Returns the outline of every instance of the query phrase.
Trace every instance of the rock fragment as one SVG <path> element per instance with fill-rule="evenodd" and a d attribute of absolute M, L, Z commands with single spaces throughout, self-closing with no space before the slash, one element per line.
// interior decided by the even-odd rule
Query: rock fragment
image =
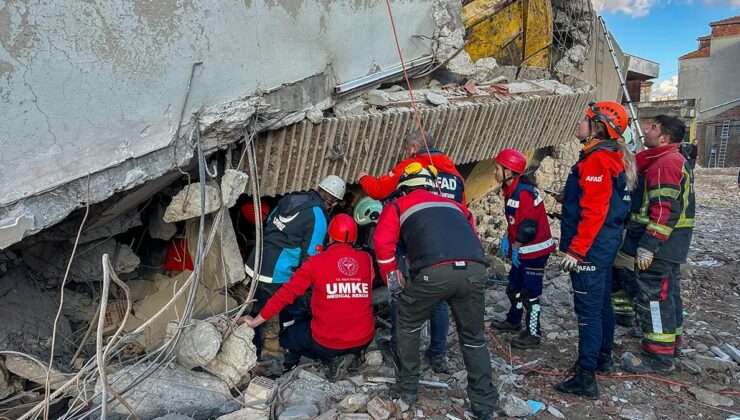
<path fill-rule="evenodd" d="M 248 179 L 248 175 L 244 172 L 232 169 L 226 169 L 221 180 L 221 189 L 222 203 L 224 207 L 229 208 L 233 207 L 236 203 L 240 195 L 244 193 Z"/>
<path fill-rule="evenodd" d="M 165 211 L 163 219 L 166 222 L 175 222 L 201 216 L 201 186 L 199 182 L 194 182 L 185 187 L 173 197 L 171 202 Z M 206 214 L 214 212 L 221 206 L 221 201 L 219 189 L 217 186 L 206 184 L 205 193 L 206 198 L 204 208 Z"/>

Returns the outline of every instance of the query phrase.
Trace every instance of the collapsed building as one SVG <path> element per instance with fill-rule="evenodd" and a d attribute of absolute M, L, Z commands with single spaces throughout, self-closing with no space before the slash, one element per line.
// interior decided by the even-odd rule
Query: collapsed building
<path fill-rule="evenodd" d="M 246 309 L 226 291 L 246 279 L 241 258 L 246 247 L 259 245 L 260 229 L 243 222 L 239 205 L 259 199 L 270 202 L 287 193 L 314 188 L 322 177 L 335 173 L 352 184 L 359 169 L 381 175 L 399 159 L 403 137 L 418 127 L 412 107 L 415 98 L 423 125 L 466 175 L 468 198 L 479 204 L 478 218 L 490 246 L 497 231 L 492 227 L 491 160 L 503 147 L 526 149 L 534 166 L 544 159 L 553 171 L 584 107 L 591 99 L 618 99 L 620 86 L 590 1 L 432 0 L 390 2 L 398 40 L 398 52 L 388 9 L 373 3 L 349 1 L 283 1 L 222 4 L 215 9 L 198 2 L 132 2 L 119 4 L 79 1 L 46 4 L 11 0 L 0 7 L 0 109 L 5 117 L 0 158 L 0 309 L 0 405 L 6 416 L 28 418 L 55 411 L 66 418 L 137 413 L 142 419 L 163 416 L 176 407 L 197 418 L 214 417 L 240 408 L 230 390 L 248 383 L 255 358 L 249 327 L 234 327 L 234 317 Z M 194 395 L 157 385 L 157 378 L 173 381 L 212 391 Z M 163 267 L 173 254 L 182 267 Z M 406 68 L 412 92 L 403 79 Z"/>

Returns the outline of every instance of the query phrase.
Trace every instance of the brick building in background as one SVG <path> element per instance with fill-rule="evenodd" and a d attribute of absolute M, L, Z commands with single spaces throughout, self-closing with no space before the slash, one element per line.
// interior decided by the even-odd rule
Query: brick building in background
<path fill-rule="evenodd" d="M 699 142 L 699 163 L 704 166 L 740 166 L 740 73 L 737 66 L 740 61 L 740 15 L 710 23 L 711 34 L 698 38 L 698 49 L 679 58 L 678 99 L 695 99 L 698 115 L 696 138 Z"/>

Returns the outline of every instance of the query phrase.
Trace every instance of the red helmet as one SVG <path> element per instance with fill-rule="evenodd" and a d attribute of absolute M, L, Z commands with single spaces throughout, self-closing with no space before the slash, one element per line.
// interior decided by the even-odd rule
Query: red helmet
<path fill-rule="evenodd" d="M 608 133 L 612 139 L 618 139 L 622 137 L 628 125 L 628 115 L 626 109 L 619 103 L 612 101 L 603 101 L 599 102 L 591 102 L 586 110 L 586 116 L 592 120 L 603 122 L 606 126 Z"/>
<path fill-rule="evenodd" d="M 249 222 L 254 225 L 255 223 L 255 215 L 254 213 L 255 207 L 254 203 L 245 203 L 240 209 L 243 216 Z M 262 202 L 260 204 L 261 212 L 261 220 L 263 224 L 269 215 L 270 209 L 266 203 Z"/>
<path fill-rule="evenodd" d="M 514 172 L 520 174 L 524 173 L 526 169 L 527 163 L 525 156 L 519 151 L 515 149 L 504 149 L 496 156 L 495 161 L 499 164 L 505 168 L 509 169 Z"/>
<path fill-rule="evenodd" d="M 328 227 L 328 235 L 333 241 L 348 243 L 354 243 L 357 238 L 357 226 L 352 216 L 345 214 L 337 214 L 331 221 Z"/>

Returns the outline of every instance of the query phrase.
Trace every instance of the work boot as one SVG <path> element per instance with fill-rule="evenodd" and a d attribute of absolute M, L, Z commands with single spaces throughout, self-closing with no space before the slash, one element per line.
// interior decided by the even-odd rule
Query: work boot
<path fill-rule="evenodd" d="M 376 341 L 379 350 L 381 351 L 381 355 L 383 356 L 383 360 L 387 366 L 392 367 L 399 364 L 398 363 L 396 352 L 394 348 L 390 339 L 381 338 Z"/>
<path fill-rule="evenodd" d="M 414 404 L 418 401 L 418 394 L 409 392 L 403 392 L 398 389 L 397 385 L 393 385 L 389 390 L 389 395 L 391 399 L 396 400 L 400 399 L 407 403 L 410 406 Z"/>
<path fill-rule="evenodd" d="M 301 356 L 289 351 L 285 353 L 282 369 L 283 369 L 283 374 L 289 372 L 295 368 L 300 362 Z"/>
<path fill-rule="evenodd" d="M 443 354 L 435 356 L 430 356 L 425 353 L 425 358 L 434 372 L 439 373 L 448 373 L 450 367 L 449 362 L 447 356 Z"/>
<path fill-rule="evenodd" d="M 347 355 L 338 356 L 331 359 L 329 361 L 326 365 L 326 369 L 327 371 L 326 376 L 328 380 L 335 380 L 346 373 L 353 360 L 355 356 L 354 354 L 345 354 Z"/>
<path fill-rule="evenodd" d="M 517 331 L 521 329 L 521 325 L 518 325 L 511 323 L 507 320 L 501 321 L 494 320 L 490 323 L 490 327 L 497 330 L 506 331 Z"/>
<path fill-rule="evenodd" d="M 598 396 L 598 390 L 594 371 L 586 370 L 577 364 L 566 373 L 566 380 L 554 385 L 555 390 L 562 393 L 582 396 L 591 399 L 596 399 Z"/>
<path fill-rule="evenodd" d="M 652 373 L 665 374 L 669 373 L 675 369 L 672 358 L 665 356 L 653 355 L 643 351 L 639 357 L 629 352 L 623 354 L 621 361 L 621 365 L 623 369 L 629 372 L 639 374 L 654 374 Z"/>
<path fill-rule="evenodd" d="M 479 420 L 491 420 L 493 417 L 493 411 L 491 410 L 481 410 L 479 411 L 473 411 L 473 413 L 476 417 Z"/>
<path fill-rule="evenodd" d="M 510 342 L 512 347 L 520 349 L 527 349 L 536 347 L 540 345 L 541 339 L 539 336 L 535 336 L 529 333 L 529 329 L 521 332 L 519 336 L 513 338 Z"/>
<path fill-rule="evenodd" d="M 610 374 L 615 372 L 615 368 L 613 360 L 612 353 L 611 352 L 607 353 L 600 352 L 598 356 L 596 372 L 604 374 Z"/>

